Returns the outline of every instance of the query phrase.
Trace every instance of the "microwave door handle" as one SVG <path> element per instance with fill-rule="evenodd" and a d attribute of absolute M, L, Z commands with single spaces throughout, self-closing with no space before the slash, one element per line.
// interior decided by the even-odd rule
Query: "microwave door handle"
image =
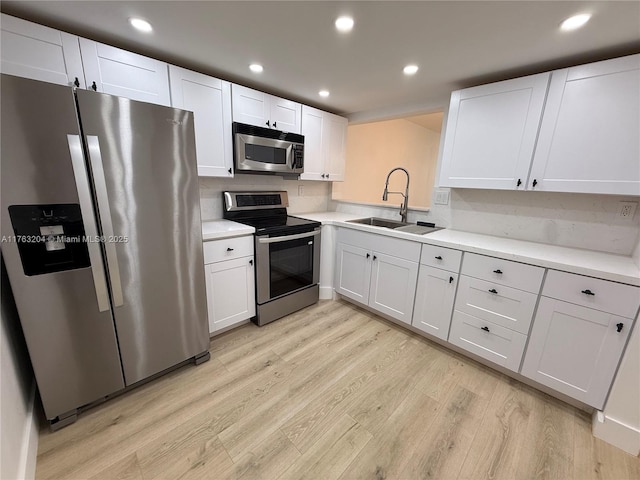
<path fill-rule="evenodd" d="M 293 240 L 315 236 L 320 235 L 321 231 L 316 229 L 315 231 L 306 233 L 287 235 L 276 237 L 272 237 L 258 238 L 258 243 L 276 243 Z"/>

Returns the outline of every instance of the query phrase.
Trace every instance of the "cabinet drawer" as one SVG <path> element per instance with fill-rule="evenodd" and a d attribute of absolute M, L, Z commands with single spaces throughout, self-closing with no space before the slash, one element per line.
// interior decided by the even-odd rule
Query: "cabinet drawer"
<path fill-rule="evenodd" d="M 487 256 L 469 253 L 465 253 L 461 273 L 473 277 L 489 281 L 497 284 L 504 285 L 537 294 L 539 292 L 544 272 L 544 268 Z"/>
<path fill-rule="evenodd" d="M 524 334 L 528 333 L 538 296 L 535 294 L 462 275 L 459 284 L 458 294 L 456 300 L 455 309 Z"/>
<path fill-rule="evenodd" d="M 447 248 L 423 244 L 420 262 L 421 264 L 443 269 L 452 272 L 459 273 L 462 256 L 462 251 L 455 250 Z"/>
<path fill-rule="evenodd" d="M 221 261 L 254 255 L 254 236 L 249 236 L 237 237 L 226 239 L 222 239 L 204 242 L 204 263 L 208 264 Z"/>
<path fill-rule="evenodd" d="M 549 270 L 544 285 L 542 295 L 629 318 L 635 318 L 640 302 L 640 288 L 585 276 L 553 270 Z"/>
<path fill-rule="evenodd" d="M 454 311 L 449 338 L 449 342 L 479 356 L 513 371 L 518 371 L 524 350 L 527 336 L 456 310 Z"/>

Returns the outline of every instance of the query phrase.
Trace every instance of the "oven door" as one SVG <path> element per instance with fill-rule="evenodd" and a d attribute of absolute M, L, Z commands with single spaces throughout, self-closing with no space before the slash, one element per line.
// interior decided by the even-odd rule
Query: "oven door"
<path fill-rule="evenodd" d="M 311 231 L 302 233 L 272 237 L 266 236 L 256 236 L 256 279 L 257 301 L 259 305 L 272 300 L 312 286 L 319 282 L 320 238 L 320 228 Z"/>

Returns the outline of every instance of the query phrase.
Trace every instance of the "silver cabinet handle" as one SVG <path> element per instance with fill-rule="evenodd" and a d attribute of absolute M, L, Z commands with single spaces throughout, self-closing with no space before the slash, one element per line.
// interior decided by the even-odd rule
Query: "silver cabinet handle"
<path fill-rule="evenodd" d="M 298 239 L 320 235 L 320 230 L 315 230 L 315 231 L 307 233 L 288 235 L 277 237 L 266 237 L 262 238 L 258 237 L 258 243 L 274 243 L 292 240 Z"/>
<path fill-rule="evenodd" d="M 105 239 L 104 243 L 112 292 L 114 306 L 119 306 L 123 305 L 123 296 L 117 255 L 115 241 L 109 241 L 110 237 L 114 237 L 114 233 L 105 177 L 98 136 L 87 135 L 86 139 L 93 176 L 96 196 L 99 210 L 102 229 Z"/>
<path fill-rule="evenodd" d="M 109 311 L 109 301 L 105 274 L 99 242 L 91 240 L 97 238 L 98 234 L 92 201 L 92 195 L 89 187 L 88 174 L 86 168 L 79 135 L 67 135 L 67 138 L 78 195 L 85 234 L 90 240 L 87 244 L 99 312 Z"/>

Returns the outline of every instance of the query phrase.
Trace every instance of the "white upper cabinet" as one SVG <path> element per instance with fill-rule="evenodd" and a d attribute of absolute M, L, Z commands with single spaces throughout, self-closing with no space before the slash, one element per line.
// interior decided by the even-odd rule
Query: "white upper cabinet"
<path fill-rule="evenodd" d="M 306 180 L 343 181 L 344 177 L 346 146 L 347 119 L 336 115 L 303 105 L 302 110 L 302 133 L 305 138 L 304 172 L 300 178 Z"/>
<path fill-rule="evenodd" d="M 640 130 L 640 54 L 571 68 L 553 72 L 530 179 L 529 186 L 536 182 L 534 190 L 573 192 L 640 195 L 640 143 L 638 138 Z"/>
<path fill-rule="evenodd" d="M 80 47 L 84 72 L 87 88 L 92 88 L 97 91 L 140 101 L 167 106 L 171 106 L 168 71 L 168 65 L 160 61 L 86 39 L 80 38 Z"/>
<path fill-rule="evenodd" d="M 524 189 L 526 184 L 543 110 L 550 74 L 545 73 L 456 91 L 452 93 L 444 143 L 440 182 L 440 186 L 497 189 Z"/>
<path fill-rule="evenodd" d="M 3 73 L 53 83 L 70 86 L 75 84 L 81 88 L 85 88 L 85 83 L 79 46 L 78 37 L 7 15 L 2 14 L 0 48 L 0 56 L 1 60 L 0 69 Z"/>
<path fill-rule="evenodd" d="M 266 128 L 271 128 L 288 132 L 301 133 L 301 104 L 238 85 L 232 84 L 232 115 L 233 121 Z"/>
<path fill-rule="evenodd" d="M 206 176 L 229 177 L 233 176 L 233 160 L 231 122 L 231 83 L 171 65 L 169 69 L 172 107 L 194 111 L 194 121 L 196 144 L 196 151 L 199 176 Z"/>

